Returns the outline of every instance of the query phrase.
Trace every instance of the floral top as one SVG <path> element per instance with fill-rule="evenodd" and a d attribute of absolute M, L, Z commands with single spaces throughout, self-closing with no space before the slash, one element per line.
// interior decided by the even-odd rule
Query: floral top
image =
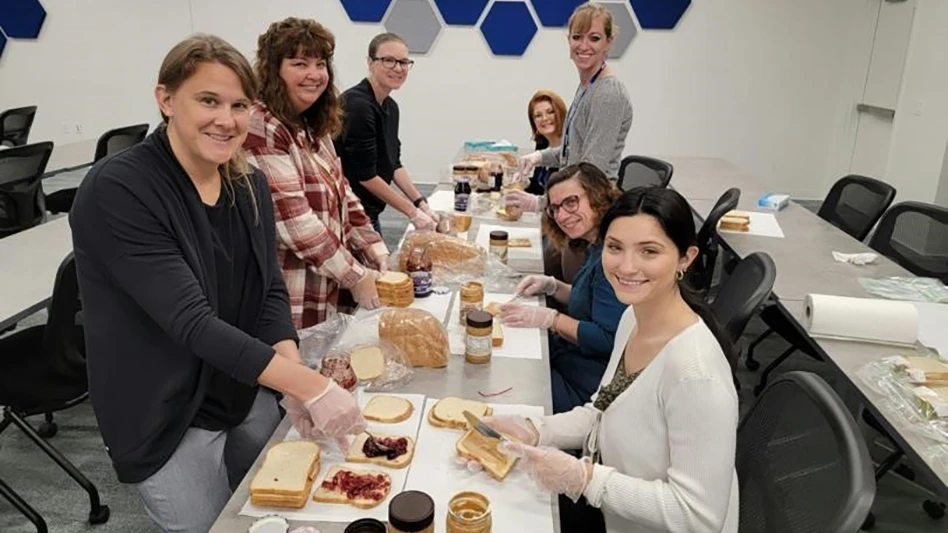
<path fill-rule="evenodd" d="M 625 366 L 622 362 L 619 362 L 614 376 L 611 382 L 600 389 L 596 400 L 593 405 L 601 411 L 605 411 L 619 395 L 627 389 L 641 373 L 642 369 L 630 374 L 626 373 Z"/>

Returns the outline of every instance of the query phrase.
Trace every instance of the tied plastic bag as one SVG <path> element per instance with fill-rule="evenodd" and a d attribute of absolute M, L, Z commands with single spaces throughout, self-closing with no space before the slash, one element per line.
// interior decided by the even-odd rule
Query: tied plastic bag
<path fill-rule="evenodd" d="M 943 303 L 948 303 L 948 288 L 940 281 L 934 278 L 914 277 L 888 277 L 884 278 L 858 278 L 860 285 L 871 295 L 887 299 L 924 302 Z"/>
<path fill-rule="evenodd" d="M 338 358 L 347 361 L 359 383 L 365 386 L 365 390 L 369 392 L 383 392 L 397 389 L 410 383 L 413 373 L 411 362 L 405 352 L 390 342 L 380 339 L 374 342 L 338 345 L 331 349 L 324 357 L 324 361 Z M 352 327 L 358 327 L 357 323 Z"/>

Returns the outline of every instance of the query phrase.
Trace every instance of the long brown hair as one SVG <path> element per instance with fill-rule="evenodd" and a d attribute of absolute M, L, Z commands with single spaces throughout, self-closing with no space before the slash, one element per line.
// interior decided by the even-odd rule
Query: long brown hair
<path fill-rule="evenodd" d="M 253 71 L 247 59 L 230 44 L 217 36 L 205 34 L 194 34 L 174 46 L 166 55 L 159 70 L 158 84 L 163 86 L 168 93 L 175 93 L 183 83 L 192 76 L 202 63 L 218 63 L 228 68 L 236 74 L 247 98 L 252 100 L 256 98 L 258 87 Z M 259 215 L 253 186 L 250 180 L 250 167 L 242 150 L 237 149 L 229 161 L 220 167 L 220 171 L 224 185 L 231 194 L 232 202 L 236 198 L 232 184 L 237 183 L 246 187 L 251 197 L 256 219 Z M 161 116 L 165 124 L 169 124 L 170 118 L 162 112 Z"/>
<path fill-rule="evenodd" d="M 598 225 L 603 215 L 621 194 L 612 181 L 597 167 L 591 163 L 583 162 L 565 167 L 552 175 L 547 183 L 546 190 L 547 201 L 549 197 L 549 191 L 555 186 L 570 179 L 576 178 L 587 195 L 590 206 L 595 214 L 595 225 Z M 545 209 L 542 218 L 542 226 L 543 234 L 548 237 L 555 247 L 561 250 L 565 249 L 569 244 L 570 238 L 559 226 Z"/>
<path fill-rule="evenodd" d="M 314 20 L 289 17 L 281 21 L 272 23 L 266 32 L 259 36 L 258 41 L 255 68 L 261 89 L 260 98 L 272 114 L 295 134 L 299 130 L 305 128 L 316 138 L 328 135 L 335 137 L 342 129 L 342 110 L 337 89 L 334 82 L 335 76 L 332 60 L 335 48 L 335 37 L 326 27 Z M 327 61 L 328 84 L 323 94 L 300 115 L 292 108 L 284 82 L 280 76 L 280 69 L 283 59 L 297 57 L 313 57 Z"/>
<path fill-rule="evenodd" d="M 552 106 L 555 117 L 555 133 L 558 137 L 562 136 L 567 109 L 565 103 L 561 97 L 553 91 L 547 90 L 540 90 L 535 93 L 528 103 L 528 116 L 532 132 L 532 140 L 544 136 L 538 132 L 533 114 L 534 114 L 534 108 L 538 103 L 547 102 Z"/>

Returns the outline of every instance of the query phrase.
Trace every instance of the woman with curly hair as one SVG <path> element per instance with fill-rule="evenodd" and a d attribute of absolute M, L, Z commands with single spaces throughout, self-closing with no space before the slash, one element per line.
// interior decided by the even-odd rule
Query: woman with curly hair
<path fill-rule="evenodd" d="M 553 246 L 563 248 L 569 240 L 584 240 L 590 243 L 584 263 L 570 285 L 547 275 L 531 275 L 524 278 L 515 291 L 518 296 L 548 295 L 566 308 L 565 314 L 551 308 L 509 303 L 502 306 L 503 322 L 506 326 L 542 328 L 550 330 L 550 357 L 553 409 L 555 413 L 565 412 L 588 401 L 598 386 L 609 361 L 619 320 L 626 307 L 616 297 L 615 291 L 606 279 L 602 266 L 602 247 L 598 237 L 598 225 L 603 215 L 620 193 L 601 170 L 588 162 L 566 167 L 552 176 L 547 184 L 548 203 L 542 219 L 544 234 Z"/>
<path fill-rule="evenodd" d="M 274 206 L 280 260 L 289 295 L 294 324 L 299 328 L 315 325 L 356 304 L 371 310 L 380 305 L 374 279 L 386 268 L 388 252 L 379 234 L 373 229 L 360 201 L 353 193 L 343 172 L 332 141 L 342 127 L 341 108 L 332 61 L 336 40 L 329 30 L 314 20 L 291 17 L 274 23 L 259 37 L 255 68 L 260 85 L 260 97 L 251 110 L 249 133 L 243 147 L 249 162 L 263 171 L 267 178 Z"/>

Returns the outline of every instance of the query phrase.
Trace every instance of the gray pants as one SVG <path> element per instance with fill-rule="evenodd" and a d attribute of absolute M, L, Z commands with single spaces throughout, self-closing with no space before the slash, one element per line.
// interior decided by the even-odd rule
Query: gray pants
<path fill-rule="evenodd" d="M 241 424 L 227 431 L 211 431 L 195 428 L 190 428 L 167 463 L 157 472 L 144 481 L 135 485 L 142 499 L 148 514 L 159 530 L 165 533 L 206 533 L 210 528 L 271 436 L 280 421 L 276 400 L 272 392 L 261 387 L 250 411 Z"/>

